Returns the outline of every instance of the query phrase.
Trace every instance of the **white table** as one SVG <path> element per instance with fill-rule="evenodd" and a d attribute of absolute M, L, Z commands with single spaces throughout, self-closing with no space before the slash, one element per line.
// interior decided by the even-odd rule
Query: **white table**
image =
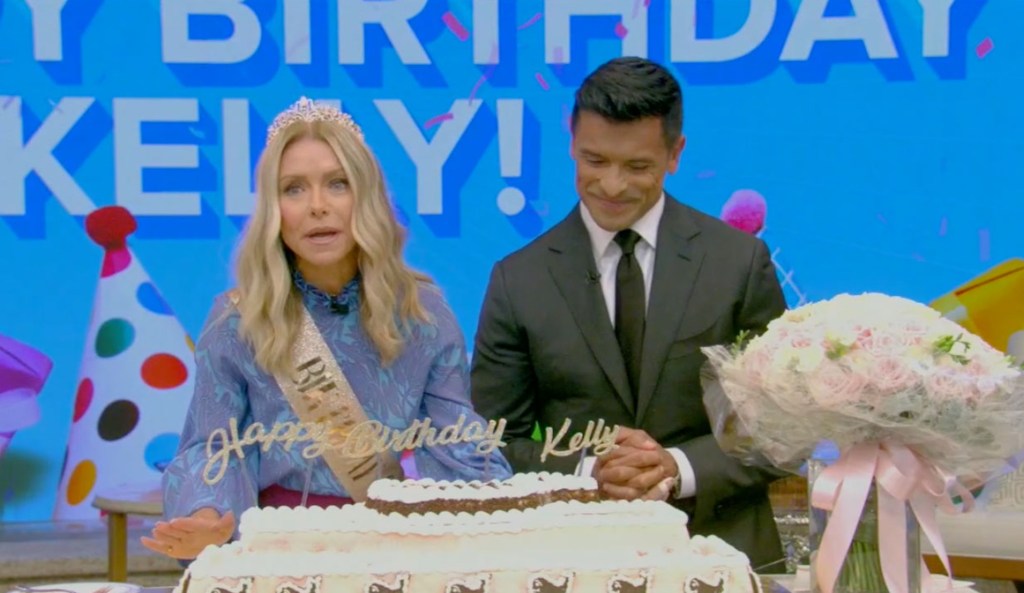
<path fill-rule="evenodd" d="M 991 510 L 958 515 L 948 515 L 938 512 L 938 521 L 953 573 L 959 577 L 1024 581 L 1024 510 Z M 921 546 L 930 570 L 937 572 L 943 569 L 929 542 L 922 535 Z"/>

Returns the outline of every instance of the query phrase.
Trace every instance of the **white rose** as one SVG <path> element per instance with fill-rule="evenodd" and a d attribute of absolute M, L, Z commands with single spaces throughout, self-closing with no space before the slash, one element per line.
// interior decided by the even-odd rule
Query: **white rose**
<path fill-rule="evenodd" d="M 795 370 L 800 373 L 809 373 L 815 370 L 826 358 L 822 349 L 815 347 L 807 348 L 795 349 L 795 359 L 796 361 Z"/>

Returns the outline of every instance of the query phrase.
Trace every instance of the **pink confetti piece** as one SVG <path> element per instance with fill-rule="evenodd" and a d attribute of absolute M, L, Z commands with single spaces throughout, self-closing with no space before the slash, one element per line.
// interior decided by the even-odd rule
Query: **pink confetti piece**
<path fill-rule="evenodd" d="M 553 51 L 554 64 L 559 65 L 564 64 L 564 57 L 563 48 L 560 46 L 556 46 Z"/>
<path fill-rule="evenodd" d="M 428 129 L 443 122 L 448 120 L 452 120 L 455 116 L 450 112 L 449 112 L 431 118 L 424 123 L 424 129 Z"/>
<path fill-rule="evenodd" d="M 451 11 L 447 11 L 442 16 L 442 20 L 453 34 L 461 41 L 466 41 L 469 37 L 469 33 L 463 25 Z"/>
<path fill-rule="evenodd" d="M 648 8 L 650 5 L 651 0 L 644 0 L 644 4 L 645 8 Z"/>
<path fill-rule="evenodd" d="M 632 14 L 632 18 L 636 18 L 638 14 L 641 1 L 642 0 L 635 0 L 633 7 Z"/>
<path fill-rule="evenodd" d="M 488 78 L 488 74 L 486 73 L 481 75 L 472 88 L 468 98 L 469 103 L 472 104 L 479 89 Z"/>
<path fill-rule="evenodd" d="M 533 25 L 537 22 L 542 18 L 542 13 L 538 12 L 525 22 L 518 27 L 519 30 L 523 30 Z"/>
<path fill-rule="evenodd" d="M 994 47 L 994 43 L 990 37 L 985 37 L 976 47 L 975 51 L 978 58 L 982 59 L 986 57 L 988 53 L 990 53 Z"/>
<path fill-rule="evenodd" d="M 309 34 L 304 34 L 291 45 L 287 50 L 286 55 L 292 55 L 298 52 L 302 45 L 306 43 L 309 39 Z"/>
<path fill-rule="evenodd" d="M 472 104 L 479 89 L 490 77 L 493 73 L 497 66 L 498 48 L 497 44 L 492 44 L 492 47 L 489 61 L 490 65 L 476 82 L 472 88 L 468 98 L 469 103 Z"/>
<path fill-rule="evenodd" d="M 547 91 L 551 88 L 548 83 L 544 78 L 541 73 L 537 72 L 535 75 L 536 80 L 543 90 Z"/>
<path fill-rule="evenodd" d="M 989 261 L 991 253 L 990 229 L 981 229 L 978 231 L 979 239 L 979 257 L 980 261 Z"/>
<path fill-rule="evenodd" d="M 948 228 L 948 219 L 945 217 L 943 217 L 940 222 L 939 235 L 940 237 L 946 235 Z"/>
<path fill-rule="evenodd" d="M 628 29 L 624 26 L 622 22 L 616 24 L 614 31 L 616 35 L 621 39 L 625 37 L 628 33 Z"/>

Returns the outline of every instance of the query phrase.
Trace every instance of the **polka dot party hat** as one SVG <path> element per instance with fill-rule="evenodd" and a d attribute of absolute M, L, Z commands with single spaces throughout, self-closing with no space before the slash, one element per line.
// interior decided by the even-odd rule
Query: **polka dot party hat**
<path fill-rule="evenodd" d="M 59 520 L 98 518 L 100 512 L 90 505 L 95 494 L 114 494 L 122 487 L 159 489 L 161 473 L 175 453 L 192 391 L 194 345 L 125 241 L 137 226 L 134 218 L 124 207 L 102 207 L 85 218 L 86 233 L 105 250 L 80 369 L 70 434 L 53 518 Z"/>

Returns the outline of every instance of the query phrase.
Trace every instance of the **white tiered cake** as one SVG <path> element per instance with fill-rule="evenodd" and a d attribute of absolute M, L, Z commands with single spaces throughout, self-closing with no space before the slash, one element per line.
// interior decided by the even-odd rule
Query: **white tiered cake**
<path fill-rule="evenodd" d="M 174 593 L 729 593 L 760 593 L 760 587 L 745 555 L 716 537 L 688 537 L 686 514 L 661 501 L 599 501 L 593 479 L 555 474 L 520 474 L 504 482 L 452 482 L 379 480 L 370 487 L 368 503 L 336 508 L 274 508 L 249 510 L 241 516 L 240 541 L 204 550 L 191 565 Z"/>

